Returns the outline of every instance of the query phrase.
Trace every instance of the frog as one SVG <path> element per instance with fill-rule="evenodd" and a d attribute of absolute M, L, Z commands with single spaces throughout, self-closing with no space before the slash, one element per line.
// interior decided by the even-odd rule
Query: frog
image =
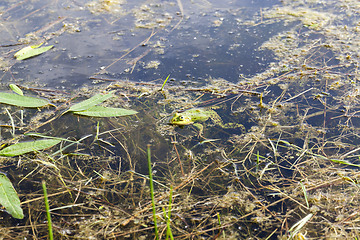
<path fill-rule="evenodd" d="M 201 136 L 203 132 L 203 125 L 200 123 L 206 121 L 210 119 L 217 125 L 221 127 L 226 129 L 235 128 L 241 128 L 243 132 L 245 132 L 245 128 L 242 124 L 238 123 L 226 123 L 224 124 L 221 118 L 218 114 L 217 112 L 210 108 L 193 108 L 180 112 L 176 112 L 171 118 L 169 122 L 169 124 L 173 125 L 177 125 L 181 127 L 188 125 L 192 125 L 199 129 L 199 136 Z"/>

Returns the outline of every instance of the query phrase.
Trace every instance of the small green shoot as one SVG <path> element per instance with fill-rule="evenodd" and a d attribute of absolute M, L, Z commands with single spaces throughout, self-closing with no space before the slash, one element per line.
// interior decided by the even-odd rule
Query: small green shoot
<path fill-rule="evenodd" d="M 48 224 L 48 236 L 50 240 L 54 240 L 53 239 L 52 223 L 51 220 L 50 209 L 48 201 L 48 197 L 46 188 L 46 184 L 44 180 L 42 183 L 42 185 L 44 196 L 44 200 L 46 209 Z"/>
<path fill-rule="evenodd" d="M 308 200 L 307 193 L 306 189 L 303 183 L 301 182 L 304 180 L 301 180 L 300 183 L 301 186 L 303 191 L 305 200 L 308 208 L 309 208 L 309 204 Z"/>
<path fill-rule="evenodd" d="M 170 76 L 170 73 L 165 80 L 160 90 L 161 91 L 162 91 L 164 87 Z"/>
<path fill-rule="evenodd" d="M 9 84 L 9 87 L 16 93 L 22 96 L 24 95 L 23 92 L 17 85 L 13 84 Z"/>
<path fill-rule="evenodd" d="M 166 234 L 166 238 L 164 239 L 168 240 L 169 238 L 169 236 L 171 240 L 173 240 L 174 239 L 172 233 L 170 225 L 170 220 L 169 220 L 166 212 L 165 207 L 162 207 L 162 212 L 163 210 L 164 217 L 166 220 L 167 229 Z"/>
<path fill-rule="evenodd" d="M 173 188 L 174 187 L 170 186 L 169 203 L 168 209 L 168 213 L 167 216 L 164 207 L 163 209 L 166 221 L 167 227 L 166 240 L 167 240 L 169 236 L 171 240 L 174 240 L 170 226 L 171 213 L 172 203 L 172 198 Z"/>
<path fill-rule="evenodd" d="M 159 239 L 158 232 L 157 224 L 156 213 L 155 203 L 154 194 L 153 180 L 152 175 L 151 159 L 150 144 L 148 144 L 147 147 L 147 153 L 148 163 L 150 184 L 151 198 L 152 202 L 153 218 L 154 224 L 155 236 L 157 240 Z"/>
<path fill-rule="evenodd" d="M 222 226 L 221 222 L 220 215 L 221 214 L 217 213 L 217 217 L 220 228 L 221 230 L 221 224 Z M 224 231 L 222 231 L 223 237 L 225 240 L 226 238 L 226 236 Z"/>

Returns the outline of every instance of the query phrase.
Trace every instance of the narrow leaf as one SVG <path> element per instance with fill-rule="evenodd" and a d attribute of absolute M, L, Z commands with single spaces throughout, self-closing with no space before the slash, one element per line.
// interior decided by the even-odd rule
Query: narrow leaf
<path fill-rule="evenodd" d="M 33 46 L 27 47 L 21 50 L 14 55 L 15 56 L 17 60 L 24 60 L 41 54 L 49 50 L 54 46 L 52 45 L 49 46 L 40 48 L 33 48 Z M 22 51 L 24 52 L 19 52 Z"/>
<path fill-rule="evenodd" d="M 25 136 L 39 137 L 43 138 L 54 139 L 60 140 L 73 143 L 79 143 L 81 142 L 73 141 L 68 139 L 57 137 L 55 137 L 43 135 L 39 133 L 31 132 L 27 132 L 29 133 L 24 133 Z"/>
<path fill-rule="evenodd" d="M 23 92 L 17 85 L 13 84 L 9 84 L 9 87 L 16 93 L 22 96 L 23 96 Z"/>
<path fill-rule="evenodd" d="M 137 111 L 120 108 L 113 108 L 109 107 L 107 108 L 100 106 L 96 106 L 84 111 L 76 111 L 72 113 L 85 116 L 96 117 L 117 117 L 122 116 L 133 115 L 138 113 Z"/>
<path fill-rule="evenodd" d="M 160 90 L 161 91 L 162 91 L 164 87 L 170 76 L 170 73 L 165 80 Z"/>
<path fill-rule="evenodd" d="M 0 151 L 0 156 L 16 156 L 35 151 L 43 150 L 44 149 L 49 148 L 61 142 L 61 140 L 59 139 L 43 139 L 45 140 L 40 140 L 27 142 L 23 142 L 15 144 L 5 148 Z"/>
<path fill-rule="evenodd" d="M 17 95 L 19 94 L 6 93 L 0 92 L 0 103 L 1 103 L 18 106 L 21 107 L 28 107 L 32 108 L 41 107 L 48 105 L 49 103 L 47 100 L 43 99 L 25 96 Z"/>
<path fill-rule="evenodd" d="M 5 207 L 6 210 L 15 218 L 19 219 L 23 219 L 24 217 L 22 208 L 20 206 L 20 200 L 11 182 L 6 176 L 5 174 L 1 173 L 0 174 L 0 204 Z"/>
<path fill-rule="evenodd" d="M 68 111 L 73 112 L 83 111 L 93 107 L 96 105 L 101 103 L 110 98 L 114 96 L 113 91 L 106 94 L 97 94 L 90 98 L 72 106 L 70 108 Z"/>

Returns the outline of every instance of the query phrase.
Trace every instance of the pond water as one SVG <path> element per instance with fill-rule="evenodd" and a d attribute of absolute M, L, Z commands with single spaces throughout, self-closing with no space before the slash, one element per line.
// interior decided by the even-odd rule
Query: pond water
<path fill-rule="evenodd" d="M 163 240 L 169 233 L 163 211 L 169 210 L 170 186 L 174 188 L 169 225 L 173 236 L 182 239 L 316 239 L 349 238 L 358 236 L 358 139 L 359 122 L 358 101 L 359 22 L 357 18 L 360 8 L 358 1 L 276 1 L 221 1 L 209 0 L 169 1 L 81 0 L 63 1 L 45 0 L 25 1 L 4 1 L 0 4 L 1 92 L 12 92 L 8 84 L 15 84 L 24 91 L 25 95 L 47 99 L 53 104 L 42 108 L 24 108 L 2 104 L 3 112 L 0 116 L 2 148 L 34 139 L 23 133 L 35 132 L 44 136 L 63 138 L 57 146 L 12 157 L 2 157 L 0 167 L 7 174 L 19 196 L 25 217 L 19 221 L 3 210 L 0 234 L 4 239 L 42 238 L 48 235 L 41 182 L 47 182 L 55 239 L 83 238 L 90 239 L 155 239 L 154 224 Z M 137 114 L 124 117 L 86 117 L 66 111 L 70 106 L 99 94 L 112 92 L 115 96 L 98 105 L 137 110 Z M 12 56 L 23 47 L 39 44 L 55 46 L 41 55 L 19 61 Z M 157 225 L 153 220 L 148 174 L 147 144 L 151 149 L 152 170 L 154 177 Z M 184 117 L 190 116 L 192 123 L 187 125 L 170 125 L 170 120 L 176 112 Z M 206 116 L 193 115 L 193 108 L 199 108 Z M 76 141 L 82 138 L 81 143 L 73 144 L 66 140 Z"/>

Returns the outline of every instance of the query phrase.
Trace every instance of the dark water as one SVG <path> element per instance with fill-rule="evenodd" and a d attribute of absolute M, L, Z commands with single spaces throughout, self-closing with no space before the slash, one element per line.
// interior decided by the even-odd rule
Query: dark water
<path fill-rule="evenodd" d="M 255 50 L 269 37 L 281 31 L 284 27 L 280 23 L 269 26 L 243 26 L 243 22 L 249 20 L 258 9 L 280 3 L 276 1 L 258 1 L 210 2 L 206 1 L 182 2 L 185 16 L 176 29 L 172 29 L 181 19 L 178 6 L 166 1 L 147 5 L 149 9 L 139 12 L 147 14 L 142 21 L 138 20 L 141 16 L 132 14 L 145 4 L 140 1 L 133 1 L 120 6 L 124 14 L 118 14 L 107 11 L 100 13 L 90 14 L 91 8 L 84 2 L 65 1 L 61 3 L 49 1 L 35 1 L 34 3 L 24 2 L 7 11 L 3 14 L 4 24 L 1 34 L 2 44 L 14 44 L 28 33 L 39 31 L 36 35 L 40 40 L 43 36 L 50 38 L 46 43 L 54 44 L 55 48 L 50 52 L 39 57 L 26 61 L 13 63 L 12 72 L 16 73 L 13 79 L 9 72 L 2 78 L 7 81 L 33 81 L 53 87 L 66 89 L 70 91 L 84 84 L 91 85 L 90 77 L 111 64 L 129 50 L 135 47 L 151 35 L 152 29 L 135 28 L 135 23 L 150 23 L 151 28 L 157 25 L 151 23 L 162 18 L 167 21 L 163 27 L 154 29 L 155 34 L 145 46 L 137 47 L 133 52 L 106 69 L 109 78 L 149 81 L 159 78 L 163 78 L 169 74 L 178 81 L 192 79 L 197 80 L 210 77 L 216 78 L 221 77 L 232 82 L 237 82 L 240 74 L 250 76 L 265 69 L 269 62 L 273 60 L 271 53 L 259 53 Z M 134 66 L 125 63 L 147 52 L 149 49 L 153 50 L 140 59 L 131 74 L 123 71 Z M 143 67 L 151 61 L 160 61 L 157 69 L 152 68 L 148 69 Z M 44 32 L 57 32 L 65 30 L 60 36 L 50 36 Z M 46 31 L 42 32 L 50 23 L 54 25 Z M 7 5 L 4 1 L 4 10 L 13 5 Z M 10 48 L 2 48 L 5 53 Z M 114 7 L 115 3 L 109 7 Z M 59 21 L 61 17 L 65 19 Z"/>

